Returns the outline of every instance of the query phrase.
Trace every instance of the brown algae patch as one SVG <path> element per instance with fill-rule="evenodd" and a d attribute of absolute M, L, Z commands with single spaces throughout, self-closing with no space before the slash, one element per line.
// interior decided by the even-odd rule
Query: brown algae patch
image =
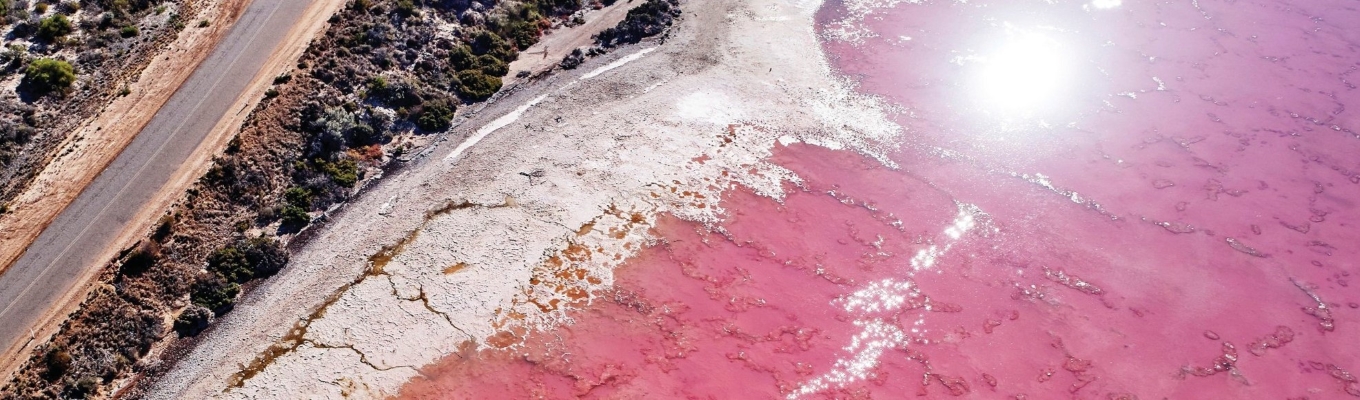
<path fill-rule="evenodd" d="M 621 210 L 613 204 L 603 214 L 585 223 L 568 237 L 564 246 L 545 258 L 533 271 L 528 283 L 512 301 L 510 307 L 496 310 L 497 320 L 493 325 L 498 333 L 486 339 L 486 344 L 499 348 L 514 346 L 523 335 L 506 332 L 522 330 L 534 323 L 557 318 L 570 307 L 580 307 L 590 303 L 594 292 L 612 280 L 609 265 L 619 263 L 641 247 L 632 242 L 644 236 L 643 231 L 649 229 L 648 218 L 641 212 Z"/>
<path fill-rule="evenodd" d="M 468 266 L 465 262 L 460 262 L 445 268 L 442 272 L 446 275 L 450 275 L 458 272 L 464 269 Z"/>

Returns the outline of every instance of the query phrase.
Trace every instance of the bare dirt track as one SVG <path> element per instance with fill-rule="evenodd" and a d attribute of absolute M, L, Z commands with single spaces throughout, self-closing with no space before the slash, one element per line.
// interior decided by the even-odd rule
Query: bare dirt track
<path fill-rule="evenodd" d="M 594 35 L 607 28 L 614 27 L 622 21 L 630 10 L 644 3 L 644 0 L 618 1 L 602 9 L 586 13 L 582 24 L 576 26 L 563 28 L 546 36 L 540 41 L 521 53 L 519 58 L 509 65 L 510 73 L 503 79 L 506 87 L 508 87 L 521 80 L 515 76 L 522 71 L 538 74 L 555 66 L 567 55 L 575 49 L 594 44 Z"/>
<path fill-rule="evenodd" d="M 82 299 L 89 279 L 122 248 L 130 245 L 191 181 L 202 173 L 211 155 L 223 146 L 275 74 L 289 66 L 342 0 L 235 0 L 223 2 L 217 13 L 202 14 L 215 29 L 188 28 L 183 37 L 147 68 L 132 95 L 115 102 L 82 129 L 34 183 L 33 189 L 21 196 L 14 209 L 0 225 L 0 265 L 10 264 L 0 277 L 0 318 L 7 322 L 0 330 L 4 350 L 0 365 L 9 374 L 32 346 L 44 341 L 61 317 Z"/>

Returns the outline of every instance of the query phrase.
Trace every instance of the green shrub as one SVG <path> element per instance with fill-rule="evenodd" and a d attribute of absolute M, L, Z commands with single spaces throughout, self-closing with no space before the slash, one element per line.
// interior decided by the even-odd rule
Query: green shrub
<path fill-rule="evenodd" d="M 381 76 L 375 76 L 370 78 L 367 84 L 367 93 L 371 94 L 375 94 L 380 93 L 386 90 L 388 85 L 386 79 Z"/>
<path fill-rule="evenodd" d="M 465 70 L 457 73 L 459 84 L 458 90 L 465 99 L 471 101 L 480 101 L 485 100 L 493 95 L 500 90 L 502 83 L 501 79 L 497 77 L 488 75 L 480 70 Z"/>
<path fill-rule="evenodd" d="M 449 52 L 450 64 L 455 70 L 464 70 L 476 68 L 476 55 L 473 54 L 471 48 L 466 45 L 460 45 Z"/>
<path fill-rule="evenodd" d="M 72 32 L 72 27 L 68 18 L 62 14 L 56 14 L 52 16 L 45 18 L 40 21 L 39 27 L 37 33 L 38 37 L 50 41 L 66 36 Z"/>
<path fill-rule="evenodd" d="M 487 75 L 499 77 L 507 75 L 509 71 L 507 63 L 499 59 L 489 55 L 483 55 L 476 58 L 476 67 L 481 70 Z"/>
<path fill-rule="evenodd" d="M 48 9 L 48 4 L 46 3 L 37 3 L 35 4 L 34 5 L 34 11 L 35 13 L 40 15 L 46 13 Z"/>
<path fill-rule="evenodd" d="M 280 213 L 283 226 L 293 228 L 300 228 L 305 226 L 310 223 L 311 218 L 306 209 L 291 205 L 286 205 Z"/>
<path fill-rule="evenodd" d="M 248 240 L 239 241 L 214 251 L 208 258 L 208 269 L 227 280 L 238 283 L 244 283 L 252 279 L 270 276 L 278 272 L 288 262 L 288 256 L 277 241 L 269 238 L 260 237 Z"/>
<path fill-rule="evenodd" d="M 173 233 L 176 220 L 176 215 L 164 215 L 158 220 L 156 228 L 153 233 L 152 238 L 157 241 L 163 241 Z"/>
<path fill-rule="evenodd" d="M 25 46 L 18 44 L 11 44 L 6 46 L 3 51 L 0 51 L 0 63 L 19 63 L 24 59 L 27 53 L 27 50 Z"/>
<path fill-rule="evenodd" d="M 74 69 L 67 61 L 48 58 L 34 60 L 28 65 L 21 83 L 28 91 L 38 95 L 42 95 L 54 91 L 69 88 L 76 80 Z"/>
<path fill-rule="evenodd" d="M 543 17 L 533 14 L 525 20 L 510 23 L 505 26 L 505 36 L 515 43 L 517 48 L 521 50 L 526 49 L 536 43 L 541 35 L 541 32 L 538 26 L 538 22 Z"/>
<path fill-rule="evenodd" d="M 469 43 L 470 49 L 473 54 L 478 56 L 485 55 L 490 55 L 507 62 L 514 61 L 517 56 L 515 48 L 503 38 L 495 33 L 487 31 L 480 31 L 473 35 L 472 39 Z"/>
<path fill-rule="evenodd" d="M 192 304 L 174 320 L 174 329 L 183 336 L 193 336 L 199 333 L 214 321 L 214 316 L 211 310 L 200 305 Z"/>
<path fill-rule="evenodd" d="M 242 249 L 234 245 L 230 245 L 223 248 L 219 248 L 209 255 L 208 260 L 208 270 L 217 274 L 229 281 L 239 283 L 243 283 L 254 277 L 253 271 Z"/>
<path fill-rule="evenodd" d="M 86 375 L 77 380 L 73 388 L 70 393 L 70 398 L 77 399 L 84 399 L 89 397 L 89 396 L 97 394 L 100 383 L 100 378 L 90 375 Z"/>
<path fill-rule="evenodd" d="M 240 291 L 240 286 L 234 282 L 230 282 L 215 274 L 207 274 L 198 279 L 191 288 L 190 300 L 193 303 L 213 311 L 214 313 L 221 314 L 230 309 Z"/>
<path fill-rule="evenodd" d="M 424 104 L 420 113 L 415 121 L 418 127 L 423 130 L 432 132 L 441 131 L 448 129 L 457 107 L 444 99 L 437 99 Z"/>
<path fill-rule="evenodd" d="M 396 4 L 395 11 L 399 16 L 404 17 L 408 17 L 419 16 L 419 12 L 416 10 L 415 5 L 412 0 L 398 0 Z"/>
<path fill-rule="evenodd" d="M 134 25 L 129 25 L 124 27 L 120 31 L 120 35 L 124 38 L 128 38 L 136 36 L 139 34 L 139 29 Z"/>
<path fill-rule="evenodd" d="M 320 162 L 320 170 L 329 176 L 333 182 L 342 187 L 351 188 L 357 183 L 359 177 L 356 163 L 350 159 L 346 158 L 335 162 Z"/>
<path fill-rule="evenodd" d="M 287 189 L 284 193 L 284 198 L 288 205 L 290 205 L 305 209 L 310 209 L 313 195 L 311 191 L 305 188 L 297 187 Z"/>
<path fill-rule="evenodd" d="M 258 237 L 244 242 L 245 257 L 250 266 L 255 277 L 262 278 L 274 275 L 284 267 L 289 260 L 289 256 L 278 241 L 267 237 Z"/>
<path fill-rule="evenodd" d="M 423 100 L 416 85 L 402 79 L 397 79 L 393 81 L 389 81 L 382 77 L 373 77 L 368 84 L 368 95 L 386 105 L 393 108 L 406 108 L 415 106 L 421 104 Z"/>

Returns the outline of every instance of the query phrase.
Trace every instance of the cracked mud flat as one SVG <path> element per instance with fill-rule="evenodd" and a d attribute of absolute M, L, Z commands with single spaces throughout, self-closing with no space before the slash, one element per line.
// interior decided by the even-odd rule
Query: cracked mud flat
<path fill-rule="evenodd" d="M 373 188 L 330 221 L 281 273 L 244 299 L 152 389 L 151 398 L 296 398 L 381 397 L 395 394 L 424 367 L 463 349 L 516 348 L 526 333 L 570 322 L 566 310 L 584 305 L 613 283 L 612 269 L 643 249 L 658 215 L 678 215 L 689 221 L 718 222 L 722 192 L 739 185 L 769 198 L 782 198 L 785 183 L 798 178 L 766 160 L 776 143 L 806 142 L 861 153 L 885 162 L 901 133 L 874 101 L 853 94 L 833 78 L 814 37 L 812 18 L 818 2 L 696 0 L 683 5 L 685 15 L 664 44 L 645 42 L 511 92 L 456 129 L 450 139 Z"/>

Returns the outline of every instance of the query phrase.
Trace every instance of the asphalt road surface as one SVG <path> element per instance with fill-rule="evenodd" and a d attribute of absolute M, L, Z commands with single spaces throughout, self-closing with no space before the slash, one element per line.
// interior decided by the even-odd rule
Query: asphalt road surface
<path fill-rule="evenodd" d="M 144 204 L 151 200 L 206 137 L 217 122 L 229 112 L 239 111 L 229 109 L 314 0 L 254 0 L 228 34 L 128 146 L 38 237 L 0 278 L 0 347 L 11 351 L 26 343 L 40 318 L 59 302 L 87 270 L 101 267 L 110 260 L 96 259 L 115 239 Z"/>

